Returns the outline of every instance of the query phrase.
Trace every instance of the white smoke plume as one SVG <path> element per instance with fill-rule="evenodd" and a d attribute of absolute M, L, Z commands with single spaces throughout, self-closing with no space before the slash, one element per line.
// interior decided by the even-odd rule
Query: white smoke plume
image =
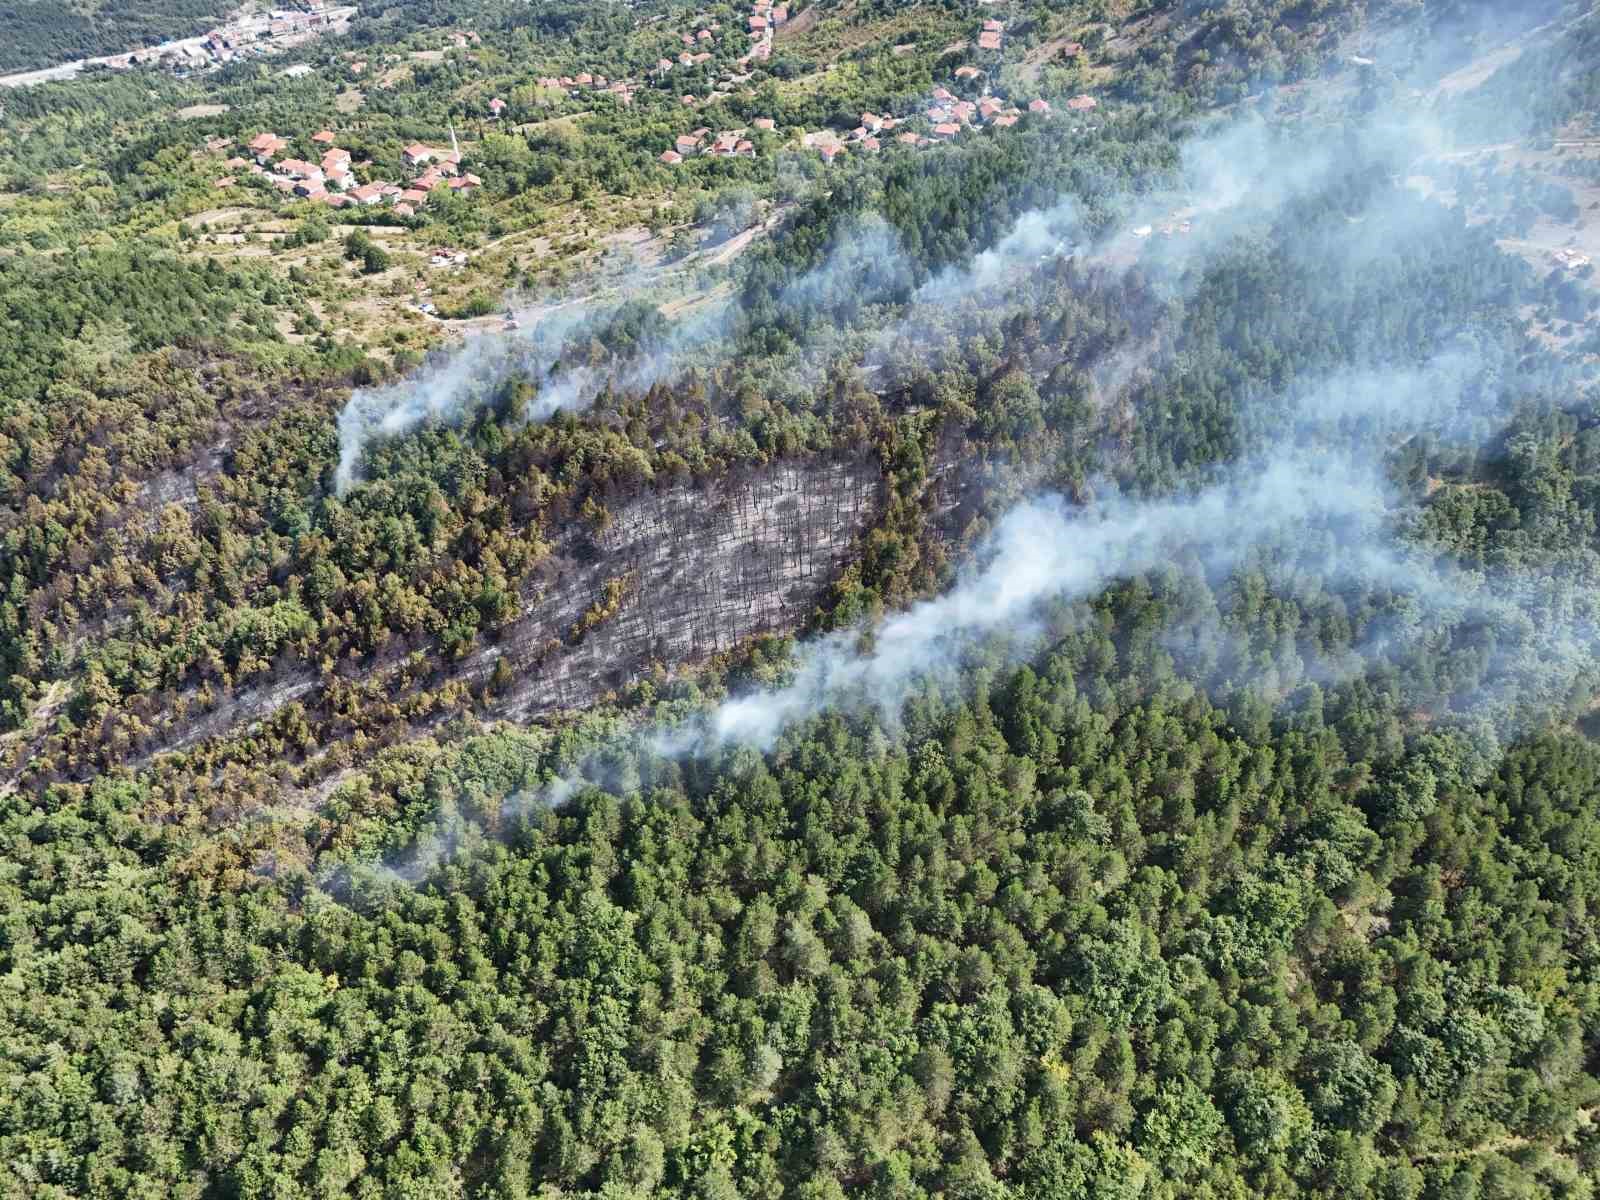
<path fill-rule="evenodd" d="M 659 744 L 664 751 L 683 753 L 737 743 L 767 749 L 783 731 L 829 708 L 870 707 L 892 724 L 912 690 L 930 678 L 958 669 L 964 652 L 1000 633 L 1016 642 L 1015 654 L 1031 648 L 1042 631 L 1042 607 L 1091 597 L 1118 579 L 1186 558 L 1212 571 L 1224 569 L 1266 537 L 1283 537 L 1306 522 L 1369 517 L 1376 501 L 1371 480 L 1359 479 L 1343 467 L 1284 461 L 1192 495 L 1150 502 L 1114 496 L 1088 511 L 1075 511 L 1060 497 L 1049 495 L 1025 502 L 1006 513 L 976 558 L 976 565 L 948 592 L 894 615 L 870 633 L 870 647 L 862 652 L 857 632 L 833 634 L 800 646 L 791 682 L 782 687 L 730 699 L 697 727 L 666 734 Z"/>
<path fill-rule="evenodd" d="M 431 357 L 418 373 L 402 381 L 380 387 L 356 390 L 338 418 L 340 456 L 335 473 L 335 493 L 343 497 L 356 482 L 361 455 L 373 439 L 401 435 L 432 421 L 447 422 L 492 401 L 497 388 L 516 373 L 540 379 L 558 359 L 565 338 L 580 329 L 591 314 L 582 306 L 555 306 L 542 312 L 535 326 L 524 334 L 481 334 L 460 346 Z M 562 409 L 577 406 L 575 398 L 541 391 L 528 416 L 541 420 Z"/>
<path fill-rule="evenodd" d="M 1592 665 L 1600 620 L 1581 596 L 1535 576 L 1483 577 L 1412 546 L 1400 535 L 1408 507 L 1383 478 L 1383 450 L 1418 431 L 1478 439 L 1484 424 L 1504 416 L 1490 358 L 1466 335 L 1432 362 L 1420 367 L 1355 366 L 1279 397 L 1288 422 L 1258 457 L 1220 472 L 1208 486 L 1181 496 L 1145 500 L 1111 493 L 1084 510 L 1051 495 L 1027 500 L 1005 514 L 951 590 L 890 617 L 875 629 L 831 634 L 798 646 L 785 684 L 732 697 L 703 714 L 630 737 L 630 742 L 667 757 L 689 757 L 731 746 L 772 747 L 785 732 L 827 710 L 870 711 L 892 725 L 917 687 L 958 673 L 970 652 L 1000 639 L 1014 661 L 1073 618 L 1071 607 L 1120 580 L 1177 564 L 1214 579 L 1265 556 L 1280 564 L 1274 581 L 1283 587 L 1382 589 L 1404 597 L 1379 635 L 1327 669 L 1338 678 L 1398 646 L 1415 645 L 1462 621 L 1482 621 L 1525 650 L 1494 664 L 1482 705 L 1510 705 L 1566 687 Z M 1130 242 L 1149 242 L 1150 226 L 1165 218 L 1190 221 L 1189 235 L 1161 240 L 1169 276 L 1185 286 L 1249 227 L 1276 219 L 1291 203 L 1314 195 L 1356 160 L 1392 174 L 1449 142 L 1426 116 L 1353 128 L 1346 139 L 1293 147 L 1252 117 L 1202 135 L 1187 147 L 1175 186 L 1161 194 L 1127 199 L 1124 216 L 1107 227 L 1071 200 L 1022 216 L 1004 238 L 964 267 L 944 271 L 918 288 L 910 311 L 877 344 L 913 337 L 923 308 L 1004 295 L 1042 260 L 1073 251 L 1125 263 Z M 1380 195 L 1349 216 L 1348 231 L 1302 245 L 1307 261 L 1361 263 L 1404 247 L 1419 227 L 1441 214 Z M 538 800 L 565 799 L 599 777 L 581 763 Z M 814 287 L 834 287 L 854 248 L 846 241 L 830 257 Z M 825 294 L 800 279 L 785 293 L 798 305 Z M 895 252 L 885 238 L 869 261 Z M 569 389 L 578 396 L 595 382 L 586 378 Z M 903 286 L 895 274 L 882 278 L 885 287 Z"/>
<path fill-rule="evenodd" d="M 341 455 L 335 471 L 335 493 L 343 497 L 356 482 L 362 455 L 373 440 L 408 433 L 430 422 L 451 423 L 492 402 L 500 386 L 519 376 L 535 384 L 536 396 L 523 415 L 526 420 L 543 420 L 561 411 L 585 411 L 608 387 L 634 395 L 681 376 L 709 348 L 724 345 L 736 329 L 738 313 L 730 301 L 714 298 L 701 300 L 662 337 L 612 362 L 559 367 L 567 340 L 600 330 L 608 313 L 625 302 L 644 298 L 653 291 L 649 277 L 641 277 L 635 286 L 624 285 L 603 307 L 593 301 L 549 305 L 522 316 L 530 327 L 507 333 L 483 333 L 436 357 L 410 378 L 382 387 L 356 391 L 337 420 Z M 824 262 L 788 283 L 779 300 L 780 308 L 794 310 L 847 290 L 868 299 L 910 285 L 910 267 L 892 227 L 872 216 L 847 230 Z"/>

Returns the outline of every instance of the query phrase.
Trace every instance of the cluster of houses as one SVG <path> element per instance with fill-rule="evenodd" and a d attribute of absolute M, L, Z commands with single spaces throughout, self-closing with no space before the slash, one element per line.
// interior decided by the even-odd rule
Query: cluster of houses
<path fill-rule="evenodd" d="M 711 60 L 713 56 L 709 50 L 698 50 L 686 49 L 680 53 L 676 61 L 665 58 L 658 59 L 655 70 L 657 78 L 664 78 L 677 68 L 689 68 L 703 64 Z M 692 48 L 697 44 L 692 36 L 685 34 L 686 44 Z M 711 34 L 710 29 L 704 29 L 699 32 L 709 38 Z"/>
<path fill-rule="evenodd" d="M 325 0 L 302 0 L 302 8 L 273 8 L 264 12 L 243 13 L 202 35 L 165 42 L 139 50 L 80 60 L 74 65 L 82 69 L 121 72 L 146 65 L 168 68 L 180 77 L 212 71 L 235 61 L 260 56 L 305 43 L 326 32 L 345 32 L 358 11 L 354 5 L 334 5 Z"/>
<path fill-rule="evenodd" d="M 574 76 L 555 76 L 541 77 L 536 81 L 539 87 L 548 91 L 560 91 L 572 96 L 582 93 L 610 93 L 623 105 L 631 105 L 638 84 L 631 80 L 610 80 L 605 76 L 584 72 Z M 505 105 L 502 99 L 497 109 L 493 100 L 489 106 L 497 118 Z"/>
<path fill-rule="evenodd" d="M 1003 51 L 1005 30 L 1004 23 L 996 19 L 985 19 L 977 36 L 977 47 L 979 51 L 997 54 Z M 1069 42 L 1059 47 L 1060 56 L 1067 58 L 1075 58 L 1083 54 L 1084 48 L 1081 43 Z M 974 75 L 979 74 L 976 68 L 969 67 L 964 69 Z"/>
<path fill-rule="evenodd" d="M 245 146 L 254 161 L 238 155 L 228 160 L 229 170 L 247 169 L 282 193 L 297 196 L 336 208 L 386 205 L 399 215 L 412 216 L 427 203 L 432 192 L 441 188 L 461 194 L 469 194 L 483 183 L 476 174 L 462 171 L 460 151 L 441 151 L 419 143 L 406 147 L 403 155 L 407 166 L 419 172 L 406 184 L 377 180 L 359 184 L 353 166 L 370 167 L 370 161 L 352 165 L 350 152 L 335 145 L 336 137 L 330 130 L 321 130 L 309 139 L 320 150 L 320 163 L 282 156 L 290 143 L 272 132 L 261 132 Z M 232 187 L 237 181 L 237 175 L 227 175 L 215 181 L 217 188 Z M 207 148 L 224 149 L 212 141 Z"/>
<path fill-rule="evenodd" d="M 764 61 L 771 57 L 773 34 L 789 21 L 787 5 L 780 4 L 774 5 L 771 0 L 756 0 L 747 21 L 749 36 L 753 44 L 751 50 L 740 62 L 747 62 L 753 59 Z"/>
<path fill-rule="evenodd" d="M 825 162 L 836 162 L 852 144 L 867 153 L 881 150 L 882 137 L 892 135 L 897 143 L 914 147 L 955 139 L 965 128 L 986 125 L 1004 128 L 1017 124 L 1023 110 L 990 96 L 975 101 L 958 98 L 942 86 L 932 92 L 932 104 L 921 114 L 929 124 L 929 136 L 911 130 L 895 133 L 896 128 L 910 120 L 866 112 L 862 114 L 860 124 L 842 141 L 830 135 L 811 135 L 805 140 L 816 147 Z M 1047 118 L 1053 113 L 1050 103 L 1040 97 L 1028 102 L 1027 111 L 1035 116 Z M 1081 97 L 1091 108 L 1096 104 L 1092 98 Z M 1080 107 L 1075 100 L 1068 107 Z"/>
<path fill-rule="evenodd" d="M 939 87 L 933 91 L 933 103 L 924 113 L 931 126 L 933 137 L 939 140 L 950 140 L 959 134 L 964 127 L 989 123 L 999 127 L 1015 125 L 1022 111 L 989 95 L 977 101 L 958 99 L 945 88 Z M 1041 98 L 1030 101 L 1027 107 L 1029 112 L 1042 117 L 1051 116 L 1051 105 Z"/>
<path fill-rule="evenodd" d="M 786 4 L 773 5 L 772 0 L 756 0 L 746 22 L 751 49 L 738 60 L 742 65 L 754 59 L 766 60 L 770 57 L 774 32 L 788 22 L 788 9 Z M 699 66 L 711 60 L 721 29 L 720 23 L 712 22 L 691 33 L 680 34 L 682 48 L 676 59 L 664 57 L 658 59 L 655 69 L 656 78 L 664 79 L 677 69 Z"/>
<path fill-rule="evenodd" d="M 219 64 L 225 64 L 248 52 L 263 39 L 270 39 L 278 47 L 300 44 L 322 32 L 347 25 L 357 10 L 352 6 L 332 8 L 323 0 L 307 0 L 304 10 L 275 8 L 253 21 L 242 21 L 222 26 L 208 33 L 200 45 L 204 54 Z"/>
<path fill-rule="evenodd" d="M 677 137 L 674 148 L 664 151 L 659 157 L 659 161 L 667 165 L 677 165 L 686 158 L 701 155 L 708 157 L 755 157 L 755 144 L 746 136 L 747 130 L 722 131 L 713 137 L 707 127 Z M 772 119 L 760 118 L 753 122 L 755 127 L 770 131 L 776 127 Z"/>
<path fill-rule="evenodd" d="M 692 31 L 679 34 L 682 47 L 676 58 L 659 57 L 652 73 L 656 81 L 665 81 L 674 71 L 702 66 L 712 61 L 723 28 L 719 22 L 710 21 Z M 631 79 L 611 80 L 600 74 L 582 72 L 576 75 L 547 76 L 537 79 L 538 87 L 547 92 L 561 92 L 572 98 L 595 93 L 609 93 L 625 106 L 631 104 L 641 84 Z M 742 65 L 754 58 L 765 59 L 770 57 L 774 32 L 789 21 L 787 4 L 774 4 L 771 0 L 755 0 L 747 22 L 752 49 L 738 60 Z M 489 102 L 490 115 L 497 120 L 506 108 L 505 101 L 497 96 Z M 683 107 L 693 107 L 701 103 L 700 98 L 687 93 L 680 98 Z M 727 93 L 714 92 L 706 100 L 716 100 Z M 663 161 L 673 161 L 666 156 L 670 151 L 662 155 Z"/>

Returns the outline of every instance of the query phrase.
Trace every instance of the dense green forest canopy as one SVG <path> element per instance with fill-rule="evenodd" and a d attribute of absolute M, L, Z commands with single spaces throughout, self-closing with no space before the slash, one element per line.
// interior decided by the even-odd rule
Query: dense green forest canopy
<path fill-rule="evenodd" d="M 8 94 L 0 175 L 0 1194 L 33 1197 L 1166 1198 L 1594 1199 L 1600 1174 L 1599 431 L 1594 274 L 1572 262 L 1591 230 L 1592 5 L 1378 4 L 798 4 L 771 58 L 722 102 L 734 122 L 776 118 L 756 158 L 657 164 L 658 147 L 708 119 L 660 86 L 624 105 L 532 87 L 552 70 L 646 71 L 695 16 L 742 32 L 745 8 L 366 2 L 349 38 L 312 46 L 305 80 L 234 66 L 202 80 L 135 74 Z M 681 663 L 652 643 L 577 706 L 516 710 L 629 613 L 672 614 L 643 558 L 611 563 L 620 527 L 672 504 L 696 512 L 789 471 L 801 489 L 855 471 L 870 509 L 846 556 L 786 625 Z M 560 234 L 611 205 L 657 223 L 662 261 L 746 241 L 673 297 L 641 285 L 562 337 L 551 360 L 505 353 L 464 402 L 366 436 L 354 485 L 338 489 L 341 419 L 354 394 L 410 398 L 473 352 L 355 337 L 337 314 L 417 288 L 425 267 L 366 270 L 378 238 L 483 246 L 537 229 L 541 248 L 482 284 L 485 335 L 531 345 L 496 314 L 543 270 L 580 291 L 596 268 Z M 212 238 L 223 200 L 204 140 L 323 127 L 390 173 L 407 143 L 462 131 L 487 194 L 419 216 L 317 214 L 268 198 L 272 242 Z M 1056 113 L 825 167 L 791 130 L 847 132 L 864 110 L 906 112 L 977 62 L 1013 95 L 1048 94 Z M 973 585 L 999 562 L 1069 566 L 1025 611 Z M 1043 496 L 1064 524 L 1032 555 L 1000 556 L 1006 519 Z M 733 704 L 795 703 L 760 741 L 711 737 Z M 912 649 L 890 705 L 861 702 L 921 618 L 957 613 Z M 953 46 L 991 16 L 1007 25 L 1003 66 Z M 582 405 L 532 420 L 552 379 L 597 379 Z M 527 622 L 567 587 L 578 618 L 531 647 Z M 484 98 L 504 92 L 516 120 L 488 128 Z"/>

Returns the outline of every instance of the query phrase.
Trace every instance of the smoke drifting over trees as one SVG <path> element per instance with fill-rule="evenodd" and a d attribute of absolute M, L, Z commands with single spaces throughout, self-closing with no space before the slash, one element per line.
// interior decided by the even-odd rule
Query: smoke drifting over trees
<path fill-rule="evenodd" d="M 1100 482 L 1101 498 L 1082 508 L 1049 494 L 1025 500 L 1006 512 L 946 593 L 913 606 L 867 631 L 843 631 L 800 645 L 785 684 L 735 696 L 704 715 L 642 736 L 654 752 L 680 757 L 738 744 L 767 749 L 787 730 L 827 710 L 872 710 L 890 726 L 917 687 L 956 681 L 974 648 L 1025 658 L 1084 602 L 1121 580 L 1176 565 L 1214 581 L 1248 565 L 1284 592 L 1379 594 L 1389 615 L 1373 622 L 1379 631 L 1336 661 L 1301 663 L 1300 676 L 1329 682 L 1439 646 L 1464 629 L 1494 627 L 1501 644 L 1479 696 L 1416 694 L 1412 698 L 1500 738 L 1550 714 L 1592 666 L 1597 619 L 1582 587 L 1593 565 L 1548 572 L 1460 565 L 1418 537 L 1416 500 L 1395 487 L 1385 461 L 1413 439 L 1476 445 L 1511 417 L 1518 389 L 1538 386 L 1532 375 L 1519 378 L 1515 352 L 1462 313 L 1460 330 L 1426 361 L 1408 361 L 1405 346 L 1368 339 L 1339 349 L 1326 376 L 1243 397 L 1237 408 L 1249 451 L 1172 496 L 1139 496 Z M 899 241 L 882 221 L 863 222 L 837 241 L 820 265 L 783 288 L 785 306 L 815 306 L 851 279 L 855 305 L 909 295 L 893 325 L 875 334 L 868 358 L 915 337 L 931 311 L 967 303 L 1014 305 L 1013 287 L 1044 263 L 1070 256 L 1115 265 L 1142 249 L 1158 290 L 1181 302 L 1202 286 L 1209 269 L 1330 194 L 1344 217 L 1285 240 L 1288 261 L 1311 273 L 1330 277 L 1410 254 L 1423 235 L 1459 222 L 1460 216 L 1393 183 L 1413 164 L 1451 145 L 1446 125 L 1421 114 L 1350 122 L 1336 135 L 1310 145 L 1252 116 L 1195 134 L 1167 188 L 1119 201 L 1120 220 L 1094 222 L 1075 198 L 1023 215 L 997 243 L 962 266 L 925 276 L 915 288 Z M 646 360 L 649 380 L 671 376 L 679 349 L 704 350 L 711 336 L 704 327 Z M 1121 361 L 1095 364 L 1108 405 L 1135 370 Z M 1180 211 L 1188 232 L 1152 238 L 1150 224 Z M 582 387 L 556 386 L 548 392 L 562 406 L 599 385 L 587 376 Z"/>

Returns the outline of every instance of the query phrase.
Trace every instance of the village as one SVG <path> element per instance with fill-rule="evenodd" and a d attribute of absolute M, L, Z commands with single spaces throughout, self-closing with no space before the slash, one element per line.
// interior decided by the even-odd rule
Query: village
<path fill-rule="evenodd" d="M 876 154 L 890 137 L 898 145 L 915 148 L 954 140 L 969 128 L 1009 128 L 1027 114 L 1045 120 L 1053 114 L 1049 100 L 1036 96 L 1023 103 L 996 95 L 991 83 L 1005 51 L 1006 24 L 996 18 L 984 18 L 972 39 L 980 63 L 966 62 L 954 69 L 949 87 L 935 86 L 929 99 L 902 114 L 863 112 L 853 130 L 819 129 L 800 134 L 800 144 L 831 165 L 852 151 Z M 321 163 L 281 156 L 289 142 L 271 133 L 260 133 L 248 146 L 254 159 L 234 156 L 215 185 L 231 188 L 245 169 L 281 192 L 336 207 L 386 205 L 405 217 L 420 211 L 436 188 L 468 194 L 482 184 L 476 175 L 461 172 L 458 148 L 445 152 L 417 144 L 406 148 L 406 166 L 418 169 L 410 181 L 357 181 L 348 154 L 332 145 L 332 135 L 325 129 L 314 136 Z M 710 123 L 678 136 L 657 154 L 658 163 L 673 168 L 692 158 L 756 158 L 760 134 L 777 132 L 776 120 L 758 116 L 746 127 L 715 129 Z M 541 94 L 576 99 L 602 94 L 627 107 L 645 82 L 582 70 L 576 74 L 540 76 L 536 83 Z M 676 59 L 659 58 L 652 73 L 655 86 L 666 85 L 673 73 L 706 65 L 726 35 L 721 23 L 702 14 L 679 36 L 683 47 Z M 750 46 L 736 61 L 740 68 L 771 57 L 776 33 L 790 23 L 789 7 L 769 0 L 754 0 L 740 35 Z M 272 10 L 266 32 L 279 44 L 342 17 L 346 10 L 326 7 L 326 0 L 305 0 L 305 10 Z M 204 52 L 220 62 L 249 50 L 242 21 L 199 39 Z M 703 109 L 733 95 L 732 88 L 749 75 L 734 72 L 703 97 L 686 93 L 677 98 L 683 108 Z M 496 95 L 485 104 L 487 118 L 498 121 L 508 110 L 506 98 Z M 1099 101 L 1081 94 L 1065 102 L 1075 114 L 1093 111 Z M 454 48 L 465 49 L 481 41 L 474 31 L 452 33 Z M 1082 54 L 1082 46 L 1071 42 L 1061 52 L 1068 58 Z M 366 63 L 352 62 L 351 73 L 360 74 Z"/>
<path fill-rule="evenodd" d="M 979 88 L 977 100 L 960 98 L 944 86 L 934 88 L 930 106 L 914 114 L 899 116 L 862 112 L 859 125 L 844 135 L 827 128 L 802 135 L 802 145 L 815 150 L 826 164 L 839 161 L 852 146 L 869 154 L 882 149 L 883 138 L 893 133 L 895 142 L 912 148 L 955 139 L 965 129 L 989 124 L 1002 129 L 1016 124 L 1025 110 L 992 95 L 983 68 L 966 63 L 952 72 L 957 87 Z M 660 163 L 675 167 L 692 156 L 754 158 L 757 150 L 746 129 L 730 129 L 713 134 L 708 126 L 680 136 L 657 156 Z M 789 20 L 786 6 L 774 6 L 770 0 L 757 0 L 747 21 L 749 37 L 757 44 L 744 59 L 770 57 L 773 34 Z M 714 44 L 719 28 L 711 25 L 682 36 L 686 48 L 676 65 L 689 67 L 710 59 L 709 51 L 690 52 L 694 47 Z M 1004 22 L 989 17 L 983 21 L 975 40 L 979 52 L 998 60 L 1004 49 Z M 1094 110 L 1099 102 L 1086 94 L 1067 101 L 1067 109 L 1080 113 Z M 1026 103 L 1026 112 L 1045 119 L 1053 112 L 1047 99 L 1035 98 Z M 771 117 L 754 119 L 752 128 L 769 133 L 777 128 Z M 895 134 L 901 126 L 920 118 L 926 121 L 926 134 L 909 128 Z M 574 81 L 560 80 L 551 83 L 604 87 L 603 79 L 590 85 L 582 75 Z M 666 76 L 675 65 L 664 57 L 657 63 L 657 75 Z M 1071 58 L 1082 53 L 1083 46 L 1071 42 L 1062 52 Z M 680 97 L 684 107 L 696 107 L 701 103 L 691 94 Z M 714 94 L 706 102 L 722 98 Z"/>
<path fill-rule="evenodd" d="M 229 170 L 246 170 L 283 194 L 296 196 L 334 208 L 386 206 L 399 216 L 414 216 L 438 189 L 468 196 L 483 184 L 478 175 L 461 170 L 462 156 L 452 131 L 452 147 L 448 152 L 416 142 L 403 150 L 404 165 L 417 173 L 404 183 L 375 179 L 360 184 L 355 170 L 369 171 L 373 165 L 369 159 L 353 164 L 350 152 L 335 145 L 337 136 L 325 128 L 308 138 L 320 155 L 319 163 L 284 155 L 291 142 L 271 132 L 260 132 L 245 145 L 251 156 L 236 155 L 226 160 Z M 233 145 L 229 139 L 217 138 L 207 143 L 207 149 L 220 154 Z M 218 189 L 229 189 L 239 183 L 239 175 L 226 175 L 213 181 Z"/>

